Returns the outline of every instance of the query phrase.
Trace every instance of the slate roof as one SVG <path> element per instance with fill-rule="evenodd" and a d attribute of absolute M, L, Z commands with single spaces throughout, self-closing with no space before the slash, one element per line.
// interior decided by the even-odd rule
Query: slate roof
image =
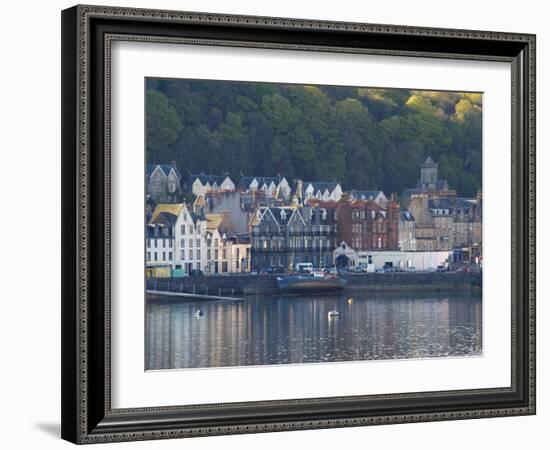
<path fill-rule="evenodd" d="M 415 220 L 413 215 L 412 215 L 410 211 L 406 210 L 400 212 L 400 219 L 403 221 L 413 221 Z"/>
<path fill-rule="evenodd" d="M 437 166 L 437 165 L 431 157 L 432 156 L 428 156 L 422 165 L 422 167 L 433 167 Z"/>
<path fill-rule="evenodd" d="M 201 184 L 206 185 L 208 182 L 211 186 L 215 183 L 218 185 L 222 184 L 224 180 L 229 176 L 225 175 L 202 174 L 191 174 L 188 178 L 188 183 L 190 187 L 193 184 L 197 178 L 200 180 Z"/>
<path fill-rule="evenodd" d="M 477 201 L 476 199 L 466 198 L 461 198 L 457 197 L 456 200 L 456 206 L 462 208 L 470 208 L 477 205 Z"/>
<path fill-rule="evenodd" d="M 282 181 L 284 177 L 280 176 L 276 177 L 263 177 L 245 176 L 247 177 L 242 177 L 236 187 L 241 190 L 248 190 L 250 186 L 254 179 L 256 179 L 259 185 L 267 184 L 268 185 L 273 182 L 276 186 Z"/>
<path fill-rule="evenodd" d="M 352 190 L 351 193 L 356 199 L 361 199 L 366 200 L 372 197 L 374 199 L 379 195 L 381 194 L 385 196 L 385 194 L 380 190 Z"/>
<path fill-rule="evenodd" d="M 319 191 L 323 192 L 327 189 L 330 193 L 331 192 L 340 184 L 337 182 L 332 182 L 321 181 L 317 182 L 304 182 L 303 185 L 306 190 L 310 185 L 312 185 L 314 189 L 314 193 Z"/>
<path fill-rule="evenodd" d="M 147 164 L 147 173 L 148 177 L 150 177 L 156 168 L 159 166 L 165 175 L 168 176 L 171 170 L 173 169 L 178 177 L 179 178 L 181 178 L 181 175 L 177 168 L 174 164 Z"/>
<path fill-rule="evenodd" d="M 316 206 L 317 204 L 320 208 L 327 209 L 332 209 L 336 208 L 337 204 L 337 202 L 333 200 L 321 200 L 316 198 L 312 198 L 306 201 L 306 203 L 311 206 Z"/>
<path fill-rule="evenodd" d="M 428 202 L 428 208 L 431 209 L 455 209 L 455 205 L 454 200 L 448 197 L 440 197 L 442 198 L 434 199 L 429 199 Z"/>
<path fill-rule="evenodd" d="M 422 193 L 423 192 L 422 189 L 416 188 L 412 188 L 414 189 L 405 189 L 402 194 L 402 197 L 405 198 L 409 198 L 413 195 Z"/>

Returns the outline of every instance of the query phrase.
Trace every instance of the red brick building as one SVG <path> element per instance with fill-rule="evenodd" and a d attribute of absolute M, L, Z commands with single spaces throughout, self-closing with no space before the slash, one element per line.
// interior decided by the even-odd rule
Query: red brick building
<path fill-rule="evenodd" d="M 336 205 L 337 237 L 339 242 L 343 241 L 356 250 L 398 250 L 399 204 L 392 200 L 388 201 L 386 210 L 372 199 L 366 200 L 350 200 L 345 194 Z"/>

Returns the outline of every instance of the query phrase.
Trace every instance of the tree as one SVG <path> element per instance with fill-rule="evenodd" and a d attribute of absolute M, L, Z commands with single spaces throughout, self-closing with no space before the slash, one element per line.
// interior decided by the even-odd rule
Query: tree
<path fill-rule="evenodd" d="M 182 126 L 175 108 L 164 94 L 154 90 L 149 90 L 147 93 L 147 102 L 146 106 L 147 116 L 147 139 L 148 161 L 158 163 L 174 160 L 174 154 L 171 150 L 171 146 L 175 143 L 182 128 Z"/>

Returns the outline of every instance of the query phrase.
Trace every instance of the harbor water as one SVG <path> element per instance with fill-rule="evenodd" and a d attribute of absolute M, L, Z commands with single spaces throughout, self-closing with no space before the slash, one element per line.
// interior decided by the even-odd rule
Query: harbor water
<path fill-rule="evenodd" d="M 375 292 L 330 296 L 247 297 L 238 301 L 183 300 L 172 297 L 149 299 L 146 306 L 145 366 L 147 370 L 331 362 L 467 356 L 482 355 L 482 303 L 480 289 L 449 294 L 434 292 Z"/>

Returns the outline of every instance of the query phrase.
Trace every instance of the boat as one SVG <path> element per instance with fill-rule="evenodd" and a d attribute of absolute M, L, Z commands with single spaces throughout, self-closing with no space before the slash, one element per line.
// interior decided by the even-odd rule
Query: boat
<path fill-rule="evenodd" d="M 283 293 L 297 294 L 313 292 L 318 293 L 323 292 L 330 292 L 343 290 L 346 286 L 346 281 L 338 276 L 328 275 L 321 272 L 313 272 L 311 273 L 284 275 L 278 275 L 276 279 L 279 291 Z"/>

